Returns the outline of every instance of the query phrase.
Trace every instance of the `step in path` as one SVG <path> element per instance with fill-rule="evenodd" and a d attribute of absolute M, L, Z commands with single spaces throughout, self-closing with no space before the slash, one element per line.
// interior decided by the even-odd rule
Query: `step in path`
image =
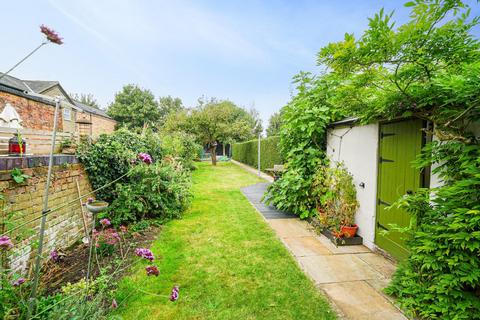
<path fill-rule="evenodd" d="M 295 258 L 300 266 L 305 272 L 325 294 L 343 318 L 348 319 L 388 320 L 407 319 L 392 303 L 391 298 L 383 294 L 382 290 L 388 283 L 395 269 L 395 265 L 383 257 L 370 251 L 367 247 L 361 245 L 336 247 L 329 239 L 312 231 L 308 223 L 300 220 L 295 216 L 278 210 L 271 206 L 267 205 L 261 200 L 269 183 L 260 183 L 242 188 L 242 192 L 251 203 L 263 217 Z"/>

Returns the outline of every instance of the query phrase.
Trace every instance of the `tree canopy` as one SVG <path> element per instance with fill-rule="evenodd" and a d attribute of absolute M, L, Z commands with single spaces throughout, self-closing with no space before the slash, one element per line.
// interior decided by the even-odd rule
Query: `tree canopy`
<path fill-rule="evenodd" d="M 282 121 L 281 112 L 274 112 L 269 119 L 269 123 L 267 129 L 266 128 L 266 133 L 268 137 L 273 136 L 277 136 L 280 134 L 280 130 Z"/>
<path fill-rule="evenodd" d="M 160 125 L 162 126 L 165 122 L 169 114 L 173 113 L 177 113 L 181 111 L 185 108 L 181 99 L 177 97 L 174 98 L 169 95 L 164 97 L 160 97 L 158 102 L 160 115 Z"/>
<path fill-rule="evenodd" d="M 93 94 L 88 93 L 90 94 L 79 93 L 81 94 L 76 93 L 73 93 L 69 94 L 72 99 L 77 101 L 81 103 L 92 107 L 97 109 L 101 109 L 99 104 L 98 102 L 93 95 Z"/>
<path fill-rule="evenodd" d="M 125 86 L 124 86 L 120 92 L 116 93 L 114 101 L 107 109 L 107 114 L 117 121 L 119 125 L 132 129 L 139 128 L 146 126 L 156 126 L 161 117 L 159 106 L 153 94 L 150 90 L 140 88 L 136 85 L 130 84 Z"/>

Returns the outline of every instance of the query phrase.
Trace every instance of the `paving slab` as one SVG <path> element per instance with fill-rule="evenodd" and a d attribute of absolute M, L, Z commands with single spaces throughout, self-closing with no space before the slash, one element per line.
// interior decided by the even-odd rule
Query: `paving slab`
<path fill-rule="evenodd" d="M 304 237 L 282 238 L 282 240 L 287 247 L 292 253 L 294 256 L 299 257 L 321 255 L 328 255 L 333 253 L 329 249 L 324 246 L 313 236 L 306 236 Z"/>
<path fill-rule="evenodd" d="M 314 234 L 308 230 L 302 222 L 297 219 L 277 219 L 273 220 L 267 220 L 268 224 L 275 230 L 277 234 L 280 238 L 310 236 L 314 236 Z"/>
<path fill-rule="evenodd" d="M 303 268 L 317 284 L 331 283 L 364 280 L 380 278 L 383 277 L 366 263 L 352 254 L 344 254 L 342 255 L 329 255 L 317 256 L 297 257 L 298 260 Z"/>
<path fill-rule="evenodd" d="M 369 253 L 362 253 L 355 255 L 359 258 L 364 261 L 368 264 L 374 269 L 378 272 L 382 274 L 385 278 L 391 278 L 396 269 L 396 267 L 394 263 L 379 255 L 371 252 Z"/>
<path fill-rule="evenodd" d="M 372 287 L 364 281 L 351 281 L 353 282 L 348 282 L 325 284 L 321 285 L 320 287 L 341 310 L 348 319 L 355 320 L 406 320 L 407 318 L 397 309 Z"/>

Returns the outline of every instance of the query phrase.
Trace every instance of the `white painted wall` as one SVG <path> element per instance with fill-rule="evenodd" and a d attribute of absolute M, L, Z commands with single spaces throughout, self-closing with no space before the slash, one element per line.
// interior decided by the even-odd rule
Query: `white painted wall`
<path fill-rule="evenodd" d="M 378 123 L 366 125 L 350 127 L 343 126 L 330 129 L 327 134 L 327 154 L 331 161 L 332 165 L 339 161 L 343 161 L 346 167 L 353 177 L 357 192 L 357 198 L 360 204 L 355 219 L 356 224 L 359 226 L 358 232 L 363 238 L 365 245 L 371 249 L 375 249 L 374 239 L 375 237 L 375 221 L 376 209 L 378 150 Z M 361 182 L 365 184 L 364 188 L 360 187 Z"/>

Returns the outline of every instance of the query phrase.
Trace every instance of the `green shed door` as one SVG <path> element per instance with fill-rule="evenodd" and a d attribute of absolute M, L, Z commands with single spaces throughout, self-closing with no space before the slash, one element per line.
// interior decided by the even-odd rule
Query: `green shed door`
<path fill-rule="evenodd" d="M 393 208 L 389 210 L 384 209 L 407 193 L 415 192 L 420 186 L 420 171 L 411 167 L 411 163 L 420 152 L 422 145 L 422 120 L 416 120 L 401 121 L 383 124 L 380 125 L 378 180 L 376 226 L 375 241 L 378 246 L 386 251 L 399 260 L 405 259 L 408 255 L 408 251 L 405 246 L 404 236 L 397 232 L 392 231 L 385 235 L 381 231 L 391 229 L 390 224 L 395 224 L 401 227 L 405 227 L 409 225 L 410 221 L 410 215 L 404 210 Z"/>

